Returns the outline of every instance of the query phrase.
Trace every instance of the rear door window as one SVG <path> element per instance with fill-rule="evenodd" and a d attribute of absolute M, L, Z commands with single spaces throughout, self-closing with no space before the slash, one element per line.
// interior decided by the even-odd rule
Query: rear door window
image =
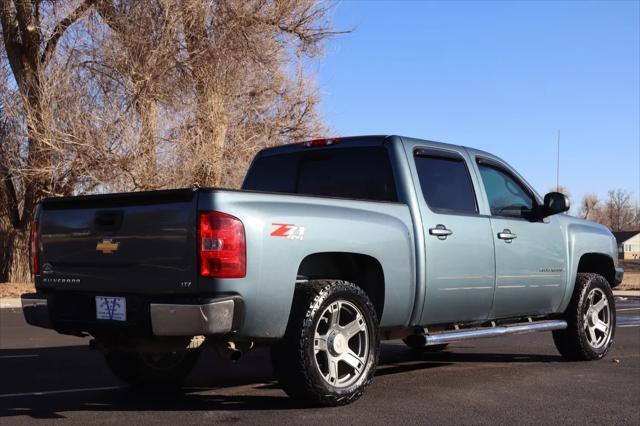
<path fill-rule="evenodd" d="M 455 154 L 445 154 L 441 156 L 430 151 L 423 153 L 419 150 L 415 154 L 415 163 L 424 199 L 431 210 L 442 213 L 477 214 L 478 210 L 474 189 L 466 163 L 463 158 Z"/>

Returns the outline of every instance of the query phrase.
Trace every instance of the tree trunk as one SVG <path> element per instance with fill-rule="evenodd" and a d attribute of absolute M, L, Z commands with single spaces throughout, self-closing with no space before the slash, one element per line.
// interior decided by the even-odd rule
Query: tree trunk
<path fill-rule="evenodd" d="M 197 140 L 192 149 L 192 153 L 195 163 L 192 169 L 192 184 L 217 187 L 222 183 L 223 179 L 225 141 L 227 137 L 229 119 L 226 109 L 224 91 L 225 86 L 219 75 L 220 71 L 216 69 L 209 58 L 211 46 L 206 23 L 206 8 L 200 4 L 200 8 L 181 9 L 182 20 L 187 48 L 189 53 L 195 87 L 197 107 L 196 114 L 196 123 L 198 130 Z"/>
<path fill-rule="evenodd" d="M 199 91 L 198 108 L 198 120 L 197 122 L 201 132 L 198 147 L 199 152 L 196 157 L 197 164 L 194 178 L 195 182 L 202 186 L 220 187 L 223 179 L 222 175 L 224 168 L 224 154 L 225 144 L 228 128 L 228 120 L 221 97 L 212 90 L 208 91 Z"/>
<path fill-rule="evenodd" d="M 29 244 L 29 232 L 10 229 L 0 229 L 0 282 L 30 282 L 31 278 L 29 266 L 29 259 L 30 255 Z"/>

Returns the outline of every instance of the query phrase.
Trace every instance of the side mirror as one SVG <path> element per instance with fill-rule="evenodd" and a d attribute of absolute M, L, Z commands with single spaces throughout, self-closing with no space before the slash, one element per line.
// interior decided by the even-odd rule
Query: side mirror
<path fill-rule="evenodd" d="M 544 197 L 544 204 L 542 208 L 542 218 L 546 217 L 560 213 L 568 211 L 570 208 L 570 204 L 569 200 L 567 196 L 561 193 L 557 192 L 549 192 Z"/>

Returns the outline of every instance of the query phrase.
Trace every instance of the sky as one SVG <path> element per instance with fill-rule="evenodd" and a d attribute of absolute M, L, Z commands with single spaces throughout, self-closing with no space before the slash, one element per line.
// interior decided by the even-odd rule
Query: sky
<path fill-rule="evenodd" d="M 352 29 L 351 33 L 336 38 L 328 43 L 323 60 L 316 65 L 315 72 L 321 96 L 321 112 L 334 135 L 397 134 L 468 146 L 488 151 L 501 157 L 515 168 L 543 195 L 556 186 L 557 133 L 560 129 L 560 183 L 569 190 L 574 208 L 586 192 L 594 192 L 604 199 L 609 189 L 622 188 L 633 193 L 634 203 L 640 191 L 640 1 L 568 2 L 536 1 L 531 2 L 437 1 L 352 1 L 340 2 L 333 11 L 333 23 L 337 29 Z"/>

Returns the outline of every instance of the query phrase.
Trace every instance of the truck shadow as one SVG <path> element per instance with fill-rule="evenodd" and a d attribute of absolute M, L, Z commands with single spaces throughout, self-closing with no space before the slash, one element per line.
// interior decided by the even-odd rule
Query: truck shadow
<path fill-rule="evenodd" d="M 49 419 L 66 418 L 74 412 L 140 412 L 249 411 L 305 409 L 289 399 L 279 387 L 272 374 L 268 350 L 260 348 L 248 354 L 236 364 L 220 360 L 212 350 L 205 348 L 199 363 L 185 383 L 185 388 L 177 393 L 165 393 L 143 394 L 125 387 L 113 389 L 90 390 L 96 388 L 121 386 L 104 365 L 101 354 L 80 346 L 0 350 L 0 417 L 27 416 L 34 419 Z M 560 361 L 560 356 L 538 355 L 469 353 L 449 351 L 433 353 L 413 350 L 396 343 L 386 343 L 382 345 L 377 376 L 395 375 L 462 363 L 542 363 Z M 67 393 L 47 393 L 60 390 L 72 390 Z M 43 393 L 35 396 L 35 391 Z"/>

